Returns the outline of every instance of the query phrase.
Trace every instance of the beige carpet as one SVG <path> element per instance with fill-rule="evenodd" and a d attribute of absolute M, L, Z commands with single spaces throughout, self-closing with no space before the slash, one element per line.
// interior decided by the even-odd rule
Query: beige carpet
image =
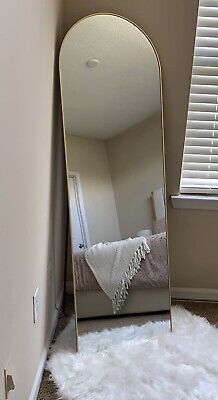
<path fill-rule="evenodd" d="M 218 326 L 218 303 L 201 302 L 179 301 L 174 301 L 173 304 L 178 304 L 183 306 L 192 312 L 203 317 L 207 318 L 209 322 L 213 324 Z M 56 393 L 56 389 L 52 381 L 49 380 L 48 372 L 45 372 L 42 381 L 37 400 L 58 400 L 58 397 Z M 54 338 L 55 339 L 59 333 L 65 326 L 68 322 L 70 320 L 61 313 L 58 323 Z M 83 332 L 93 327 L 93 321 L 89 322 L 83 322 L 81 326 Z M 72 303 L 70 298 L 68 297 L 66 302 L 67 306 L 67 313 L 71 314 L 72 310 Z M 121 321 L 119 325 L 120 326 L 127 323 L 127 318 L 124 318 L 123 323 Z"/>

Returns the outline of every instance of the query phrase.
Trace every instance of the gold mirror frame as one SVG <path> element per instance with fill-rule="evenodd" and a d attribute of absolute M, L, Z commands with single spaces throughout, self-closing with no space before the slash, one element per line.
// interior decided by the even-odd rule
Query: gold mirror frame
<path fill-rule="evenodd" d="M 166 228 L 167 259 L 168 280 L 169 294 L 170 325 L 170 331 L 172 331 L 171 297 L 170 274 L 169 264 L 168 229 L 167 206 L 166 183 L 166 177 L 165 154 L 165 140 L 164 123 L 163 100 L 163 92 L 162 71 L 161 64 L 157 50 L 154 44 L 148 35 L 135 23 L 131 20 L 118 14 L 105 12 L 101 12 L 88 15 L 80 19 L 75 23 L 70 28 L 65 35 L 61 45 L 59 56 L 59 71 L 60 85 L 61 99 L 62 115 L 63 127 L 64 141 L 65 163 L 67 178 L 68 205 L 68 215 L 69 215 L 70 199 L 69 191 L 68 168 L 65 125 L 65 121 L 64 114 L 62 86 L 61 78 L 60 59 L 61 53 L 64 42 L 67 38 L 70 31 L 74 29 L 74 27 L 82 21 L 91 17 L 98 15 L 104 16 L 105 15 L 109 15 L 117 17 L 127 21 L 133 25 L 142 32 L 151 45 L 154 51 L 158 65 L 159 70 L 160 88 L 161 121 L 162 137 L 163 159 L 163 169 L 164 191 L 165 218 Z M 77 353 L 79 351 L 78 340 L 79 333 L 78 330 L 77 302 L 76 297 L 75 279 L 74 262 L 74 258 L 71 239 L 73 227 L 72 226 L 72 222 L 69 216 L 68 232 L 70 237 L 71 251 L 72 274 L 73 276 L 73 293 L 74 305 L 75 327 L 75 349 Z"/>

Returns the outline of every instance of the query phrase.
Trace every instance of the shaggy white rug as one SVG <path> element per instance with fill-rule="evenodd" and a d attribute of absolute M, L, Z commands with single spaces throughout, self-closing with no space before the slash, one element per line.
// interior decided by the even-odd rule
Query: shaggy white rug
<path fill-rule="evenodd" d="M 72 323 L 69 324 L 59 337 L 53 347 L 52 354 L 48 363 L 48 367 L 63 399 L 75 400 L 218 400 L 218 330 L 212 326 L 204 319 L 193 315 L 182 308 L 173 307 L 172 313 L 173 323 L 173 333 L 166 332 L 166 322 L 148 323 L 140 327 L 136 326 L 118 328 L 97 333 L 91 333 L 84 335 L 80 338 L 80 354 L 71 354 L 72 334 Z"/>

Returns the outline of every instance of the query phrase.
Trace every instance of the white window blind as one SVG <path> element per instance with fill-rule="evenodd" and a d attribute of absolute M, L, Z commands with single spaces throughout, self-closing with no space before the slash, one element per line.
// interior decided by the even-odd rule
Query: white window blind
<path fill-rule="evenodd" d="M 192 76 L 189 103 L 187 123 L 183 159 L 180 189 L 181 193 L 196 193 L 213 194 L 218 193 L 218 0 L 200 0 L 199 5 L 196 36 L 194 54 Z"/>

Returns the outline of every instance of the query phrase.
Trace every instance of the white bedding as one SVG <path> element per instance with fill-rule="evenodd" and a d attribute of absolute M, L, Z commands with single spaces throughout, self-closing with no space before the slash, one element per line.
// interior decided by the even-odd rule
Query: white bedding
<path fill-rule="evenodd" d="M 133 239 L 131 238 L 117 242 L 112 242 L 103 244 L 99 243 L 91 247 L 85 251 L 85 257 L 86 261 L 93 273 L 98 283 L 107 296 L 111 299 L 114 313 L 118 311 L 124 303 L 128 293 L 128 289 L 131 281 L 140 269 L 141 265 L 141 260 L 146 258 L 146 254 L 150 253 L 150 250 L 146 240 L 144 237 L 138 237 Z"/>

